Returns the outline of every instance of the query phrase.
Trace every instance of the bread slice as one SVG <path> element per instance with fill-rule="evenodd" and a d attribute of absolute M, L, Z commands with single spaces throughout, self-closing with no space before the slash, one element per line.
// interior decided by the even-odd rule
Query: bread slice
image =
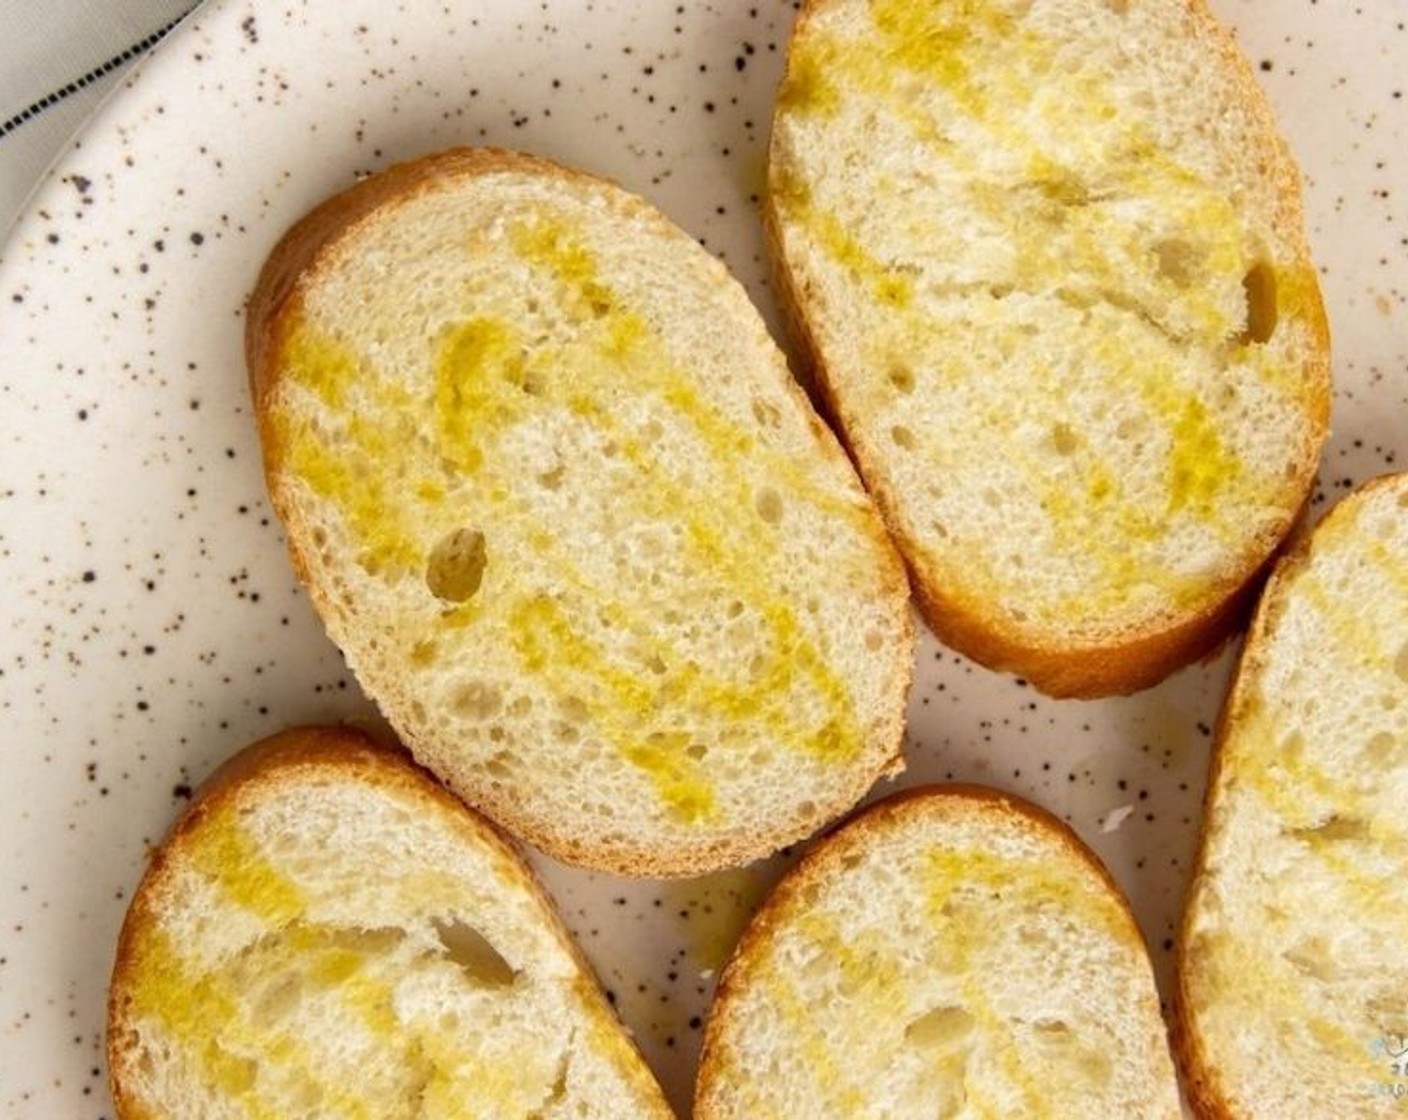
<path fill-rule="evenodd" d="M 183 1116 L 214 1120 L 320 1117 L 383 1120 L 465 1117 L 668 1117 L 672 1114 L 526 864 L 490 826 L 402 756 L 346 728 L 303 727 L 269 738 L 237 755 L 208 781 L 155 853 L 122 927 L 110 997 L 107 1057 L 119 1120 Z"/>
<path fill-rule="evenodd" d="M 1139 690 L 1222 642 L 1309 494 L 1330 408 L 1327 327 L 1303 232 L 1298 173 L 1245 61 L 1199 0 L 808 0 L 795 29 L 771 135 L 766 212 L 781 293 L 834 416 L 909 563 L 918 601 L 938 637 L 983 664 L 1022 675 L 1051 695 L 1093 696 Z"/>
<path fill-rule="evenodd" d="M 955 786 L 920 789 L 882 800 L 812 849 L 753 917 L 724 972 L 706 1028 L 694 1113 L 696 1119 L 872 1116 L 1150 1118 L 1176 1120 L 1181 1114 L 1176 1078 L 1145 944 L 1123 897 L 1096 858 L 1069 828 L 1033 805 L 987 789 Z"/>
<path fill-rule="evenodd" d="M 880 775 L 897 769 L 914 644 L 903 566 L 845 454 L 808 404 L 743 290 L 711 255 L 644 201 L 611 184 L 523 154 L 456 149 L 393 168 L 328 201 L 295 226 L 274 249 L 249 304 L 247 348 L 270 493 L 313 601 L 358 678 L 420 761 L 498 822 L 562 859 L 630 874 L 679 875 L 740 863 L 800 838 L 856 803 Z"/>
<path fill-rule="evenodd" d="M 1404 1115 L 1408 1081 L 1408 828 L 1403 807 L 1408 803 L 1408 473 L 1374 480 L 1343 500 L 1277 569 L 1257 610 L 1222 717 L 1206 799 L 1204 832 L 1188 900 L 1178 954 L 1179 1053 L 1195 1104 L 1202 1116 L 1293 1120 Z"/>

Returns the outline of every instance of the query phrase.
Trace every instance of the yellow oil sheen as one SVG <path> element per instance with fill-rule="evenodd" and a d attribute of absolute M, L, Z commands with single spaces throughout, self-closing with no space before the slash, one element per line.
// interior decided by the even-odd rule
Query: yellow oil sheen
<path fill-rule="evenodd" d="M 542 597 L 513 608 L 516 618 L 536 615 L 563 654 L 553 655 L 515 625 L 527 668 L 551 679 L 560 665 L 604 683 L 613 703 L 594 712 L 594 721 L 616 743 L 627 760 L 651 776 L 663 800 L 684 820 L 715 820 L 717 803 L 701 767 L 680 753 L 687 741 L 670 734 L 645 743 L 620 724 L 619 712 L 640 716 L 668 705 L 682 712 L 708 712 L 733 720 L 762 721 L 782 747 L 806 747 L 821 758 L 848 761 L 861 747 L 861 733 L 850 713 L 847 688 L 802 633 L 790 603 L 771 592 L 754 564 L 747 539 L 738 540 L 736 527 L 711 508 L 697 508 L 689 493 L 657 468 L 653 450 L 619 429 L 619 423 L 601 403 L 604 388 L 627 367 L 638 387 L 657 394 L 709 448 L 724 485 L 738 508 L 752 502 L 748 482 L 736 464 L 742 456 L 759 453 L 754 434 L 701 398 L 690 377 L 681 372 L 643 320 L 600 278 L 595 256 L 558 222 L 540 220 L 515 228 L 511 239 L 517 251 L 568 290 L 567 306 L 582 306 L 596 324 L 597 344 L 573 366 L 578 415 L 615 435 L 615 445 L 649 483 L 631 496 L 650 515 L 684 520 L 684 538 L 701 563 L 727 579 L 739 599 L 757 607 L 774 641 L 762 684 L 745 686 L 709 678 L 691 668 L 671 669 L 648 696 L 636 667 L 612 666 L 600 652 L 574 635 L 568 621 Z M 786 713 L 785 698 L 800 682 L 820 695 L 831 715 L 810 738 L 798 738 Z M 787 459 L 775 457 L 779 474 L 810 501 L 823 502 L 823 498 Z M 567 691 L 565 675 L 558 673 L 560 691 Z"/>
<path fill-rule="evenodd" d="M 467 516 L 456 509 L 473 502 L 473 522 L 487 527 L 492 561 L 494 520 L 513 523 L 562 580 L 599 602 L 602 594 L 578 575 L 569 540 L 532 522 L 495 460 L 499 438 L 542 408 L 561 409 L 609 441 L 636 471 L 613 498 L 641 518 L 683 521 L 683 540 L 699 570 L 710 572 L 763 622 L 770 651 L 757 681 L 708 679 L 693 666 L 672 664 L 662 680 L 646 682 L 638 669 L 588 640 L 551 600 L 514 586 L 512 573 L 500 572 L 493 602 L 484 594 L 442 612 L 439 627 L 472 626 L 489 615 L 507 619 L 523 666 L 563 696 L 581 691 L 583 678 L 597 683 L 593 722 L 621 756 L 646 775 L 676 818 L 696 823 L 717 820 L 717 799 L 704 766 L 682 752 L 689 741 L 640 733 L 641 721 L 674 706 L 669 726 L 687 725 L 693 712 L 710 722 L 759 722 L 780 746 L 843 763 L 862 748 L 863 735 L 851 713 L 848 686 L 832 671 L 769 574 L 756 565 L 756 539 L 723 510 L 750 508 L 754 498 L 739 459 L 761 454 L 795 501 L 809 502 L 854 522 L 866 513 L 861 503 L 837 501 L 813 480 L 806 465 L 761 445 L 754 432 L 703 398 L 647 322 L 602 279 L 596 255 L 563 221 L 516 219 L 507 231 L 514 254 L 542 275 L 544 291 L 576 325 L 576 335 L 557 353 L 531 349 L 517 324 L 495 316 L 475 316 L 447 327 L 431 345 L 429 390 L 434 422 L 419 431 L 416 386 L 384 375 L 302 317 L 288 328 L 279 354 L 291 383 L 343 412 L 340 431 L 328 438 L 275 412 L 282 467 L 339 509 L 363 567 L 373 575 L 415 572 L 426 564 L 435 524 L 457 529 Z M 660 400 L 685 430 L 706 446 L 726 500 L 707 507 L 657 463 L 657 449 L 630 430 L 609 403 L 622 380 Z M 812 729 L 791 727 L 788 699 L 802 688 L 821 700 Z M 628 632 L 648 633 L 650 620 L 625 601 L 602 606 Z M 406 652 L 412 663 L 433 658 L 433 646 L 424 640 Z"/>
<path fill-rule="evenodd" d="M 917 874 L 924 887 L 926 924 L 934 943 L 930 953 L 951 974 L 970 974 L 962 989 L 962 1008 L 986 1037 L 980 1045 L 998 1061 L 1003 1080 L 1025 1101 L 1024 1116 L 1055 1117 L 1051 1093 L 1044 1088 L 1016 1030 L 989 1002 L 982 983 L 984 967 L 977 959 L 992 941 L 990 899 L 999 897 L 1003 905 L 1026 911 L 1056 911 L 1122 943 L 1132 935 L 1129 917 L 1106 890 L 1078 871 L 1040 859 L 1008 859 L 983 850 L 933 848 L 925 853 Z M 793 1037 L 814 1081 L 837 1114 L 860 1114 L 867 1104 L 866 1086 L 852 1076 L 846 1058 L 901 1027 L 915 978 L 889 945 L 893 934 L 877 928 L 845 929 L 814 899 L 798 899 L 778 921 L 778 928 L 794 927 L 798 943 L 789 947 L 787 967 L 777 968 L 764 958 L 751 982 L 760 986 L 785 1031 Z M 823 1037 L 815 1003 L 810 996 L 817 972 L 835 975 L 835 1012 L 824 1020 L 832 1032 L 844 1035 L 841 1042 Z M 981 1082 L 967 1082 L 968 1100 L 976 1115 L 1001 1116 L 997 1099 L 982 1092 Z"/>
<path fill-rule="evenodd" d="M 924 863 L 929 912 L 935 920 L 943 920 L 946 905 L 961 898 L 964 893 L 992 892 L 1023 911 L 1058 910 L 1071 914 L 1113 939 L 1122 940 L 1131 933 L 1130 917 L 1102 885 L 1092 883 L 1090 876 L 1060 863 L 1050 866 L 1041 859 L 1019 860 L 976 849 L 936 848 L 928 853 Z M 986 931 L 979 925 L 961 932 L 959 940 L 970 945 L 969 932 L 979 938 L 979 944 Z M 969 911 L 970 918 L 980 919 L 980 907 Z"/>
<path fill-rule="evenodd" d="M 403 468 L 412 452 L 402 437 L 368 421 L 366 403 L 349 409 L 349 395 L 354 394 L 359 402 L 374 403 L 378 410 L 395 410 L 406 405 L 404 390 L 373 377 L 345 345 L 298 317 L 284 333 L 278 359 L 291 383 L 314 394 L 328 408 L 349 410 L 344 447 L 336 448 L 292 419 L 287 407 L 274 407 L 274 459 L 280 468 L 298 477 L 317 494 L 338 506 L 360 550 L 359 561 L 372 572 L 403 570 L 416 567 L 424 560 L 402 512 L 405 494 L 391 490 L 386 480 L 399 472 L 367 469 L 367 463 L 377 462 Z M 409 488 L 420 495 L 435 494 L 435 481 L 423 477 Z"/>
<path fill-rule="evenodd" d="M 202 830 L 200 842 L 192 845 L 190 855 L 196 869 L 217 885 L 228 900 L 267 924 L 277 926 L 290 922 L 301 916 L 308 904 L 303 892 L 262 855 L 249 835 L 239 824 L 233 810 L 226 809 L 207 819 Z"/>
<path fill-rule="evenodd" d="M 1386 914 L 1396 884 L 1365 861 L 1366 844 L 1379 848 L 1386 858 L 1408 850 L 1408 839 L 1396 814 L 1375 809 L 1375 795 L 1357 790 L 1354 782 L 1334 771 L 1299 726 L 1295 705 L 1274 703 L 1262 694 L 1260 681 L 1254 677 L 1243 684 L 1250 691 L 1234 713 L 1233 730 L 1222 748 L 1222 813 L 1269 814 L 1295 850 L 1275 882 L 1223 880 L 1215 891 L 1226 898 L 1244 898 L 1248 913 L 1227 915 L 1228 932 L 1199 933 L 1188 956 L 1202 994 L 1198 1003 L 1225 1007 L 1223 1033 L 1236 1034 L 1248 1013 L 1309 1036 L 1306 1042 L 1367 1084 L 1383 1074 L 1367 1044 L 1382 1027 L 1365 1011 L 1362 1029 L 1348 1028 L 1318 1012 L 1341 1001 L 1313 973 L 1306 975 L 1282 954 L 1268 954 L 1260 938 L 1239 938 L 1236 929 L 1264 924 L 1282 934 L 1286 922 L 1284 888 L 1300 873 L 1326 884 L 1311 904 L 1323 919 L 1339 914 Z M 1402 561 L 1375 549 L 1383 544 L 1351 517 L 1331 516 L 1317 528 L 1310 562 L 1289 571 L 1278 593 L 1286 597 L 1259 672 L 1271 672 L 1279 657 L 1303 658 L 1309 645 L 1330 680 L 1342 673 L 1362 673 L 1392 661 L 1383 630 L 1356 609 L 1364 604 L 1327 585 L 1319 569 L 1364 562 L 1380 567 L 1373 577 L 1403 571 Z M 1279 1053 L 1294 1062 L 1298 1047 L 1282 1046 Z M 1284 652 L 1273 648 L 1282 640 L 1292 647 Z"/>
<path fill-rule="evenodd" d="M 972 183 L 970 203 L 1016 240 L 1012 276 L 999 279 L 1024 291 L 1045 291 L 1053 276 L 1069 276 L 1069 298 L 1096 300 L 1127 290 L 1130 269 L 1148 269 L 1125 218 L 1102 198 L 1155 200 L 1175 231 L 1185 230 L 1197 256 L 1191 277 L 1149 275 L 1189 335 L 1171 341 L 1245 363 L 1249 375 L 1284 386 L 1288 397 L 1303 393 L 1299 372 L 1269 359 L 1262 342 L 1237 338 L 1259 315 L 1219 304 L 1207 277 L 1229 282 L 1266 273 L 1277 320 L 1324 331 L 1324 318 L 1313 271 L 1275 267 L 1250 258 L 1238 212 L 1223 187 L 1172 158 L 1095 72 L 1055 65 L 1055 45 L 1025 27 L 1005 6 L 978 0 L 934 6 L 879 0 L 868 8 L 869 31 L 817 20 L 794 45 L 780 104 L 784 113 L 830 117 L 849 99 L 903 122 L 936 166 L 948 166 Z M 1132 387 L 1170 440 L 1165 469 L 1166 518 L 1153 519 L 1125 499 L 1110 464 L 1086 452 L 1081 490 L 1062 496 L 1034 458 L 1028 469 L 1045 508 L 1056 511 L 1056 547 L 1084 557 L 1096 570 L 1091 593 L 1037 608 L 1044 615 L 1108 613 L 1152 587 L 1186 608 L 1206 593 L 1205 576 L 1181 577 L 1142 558 L 1140 548 L 1100 549 L 1109 532 L 1091 532 L 1091 525 L 1112 526 L 1155 549 L 1173 520 L 1196 521 L 1227 542 L 1241 540 L 1240 512 L 1285 481 L 1253 472 L 1220 434 L 1215 419 L 1196 394 L 1178 386 L 1174 370 L 1139 366 L 1127 354 L 1112 352 L 1103 364 L 1114 375 L 1127 371 Z M 917 276 L 879 261 L 860 234 L 815 197 L 811 184 L 785 165 L 774 173 L 772 203 L 859 287 L 896 309 L 896 338 L 935 337 L 938 327 L 913 305 Z M 963 117 L 1009 156 L 1024 161 L 1028 192 L 991 180 L 971 156 L 941 135 L 914 93 L 916 79 L 946 95 Z M 1049 71 L 1062 85 L 1050 111 L 1091 122 L 1092 170 L 1065 167 L 1048 152 L 1042 107 L 1024 115 L 1003 107 L 1030 105 L 1029 77 Z M 941 364 L 951 383 L 961 376 L 950 361 Z"/>
<path fill-rule="evenodd" d="M 818 34 L 794 43 L 788 59 L 786 74 L 777 94 L 778 108 L 793 111 L 815 112 L 829 117 L 839 108 L 841 95 L 833 79 L 837 61 L 830 41 Z"/>
<path fill-rule="evenodd" d="M 186 848 L 194 869 L 219 890 L 225 900 L 253 913 L 268 929 L 266 936 L 228 964 L 202 965 L 181 955 L 168 935 L 159 929 L 149 931 L 133 964 L 132 1016 L 155 1022 L 195 1060 L 199 1080 L 238 1102 L 253 1120 L 282 1120 L 279 1106 L 257 1085 L 256 1070 L 264 1067 L 269 1085 L 292 1080 L 319 1094 L 324 1111 L 354 1120 L 378 1120 L 358 1086 L 333 1080 L 321 1049 L 253 1015 L 238 970 L 252 967 L 265 971 L 285 967 L 298 986 L 332 994 L 383 1049 L 401 1054 L 401 1062 L 427 1064 L 429 1081 L 443 1099 L 427 1115 L 468 1116 L 470 1104 L 489 1116 L 523 1096 L 536 1072 L 477 1060 L 473 1034 L 426 1021 L 402 1021 L 396 1013 L 394 988 L 368 970 L 378 934 L 324 925 L 307 920 L 308 897 L 288 876 L 263 856 L 229 810 L 205 820 Z M 447 906 L 464 901 L 463 883 L 437 876 L 419 876 L 405 885 L 409 892 L 423 886 L 447 898 Z M 267 957 L 267 964 L 250 965 L 244 958 L 252 953 Z"/>
<path fill-rule="evenodd" d="M 1193 942 L 1192 965 L 1202 990 L 1208 993 L 1202 1002 L 1225 1010 L 1232 1031 L 1243 1029 L 1245 1020 L 1253 1017 L 1304 1029 L 1312 1035 L 1318 1046 L 1334 1055 L 1334 1060 L 1346 1071 L 1356 1070 L 1367 1079 L 1379 1073 L 1364 1038 L 1313 1012 L 1305 983 L 1292 965 L 1279 955 L 1267 954 L 1262 946 L 1253 942 L 1242 943 L 1225 936 L 1202 935 Z"/>
<path fill-rule="evenodd" d="M 130 972 L 134 979 L 130 1012 L 135 1021 L 154 1020 L 196 1062 L 201 1080 L 240 1102 L 246 1114 L 255 1120 L 280 1120 L 281 1111 L 257 1091 L 252 1062 L 267 1066 L 316 1086 L 324 1101 L 350 1120 L 374 1120 L 358 1093 L 319 1078 L 320 1064 L 315 1053 L 297 1039 L 271 1030 L 251 1017 L 242 992 L 219 968 L 205 969 L 182 957 L 163 930 L 149 930 Z M 243 905 L 252 896 L 240 887 L 252 878 L 266 880 L 272 876 L 261 866 L 250 876 L 236 867 L 227 867 L 216 881 Z M 212 860 L 218 852 L 248 850 L 247 842 L 228 844 L 219 836 L 205 856 Z M 264 901 L 289 892 L 288 886 L 271 892 L 262 888 L 253 896 Z M 274 903 L 274 912 L 283 912 L 282 904 Z"/>
<path fill-rule="evenodd" d="M 525 412 L 524 389 L 527 373 L 521 342 L 512 326 L 503 320 L 478 317 L 454 326 L 436 349 L 434 415 L 439 451 L 461 471 L 472 476 L 479 470 L 484 459 L 483 434 L 519 421 Z"/>
<path fill-rule="evenodd" d="M 850 69 L 862 71 L 896 64 L 917 73 L 946 90 L 970 112 L 981 111 L 983 96 L 980 84 L 973 80 L 972 49 L 996 43 L 1010 50 L 1033 52 L 1035 41 L 1030 35 L 1019 34 L 1012 18 L 991 0 L 959 0 L 943 4 L 918 4 L 908 0 L 879 0 L 871 6 L 872 18 L 887 41 L 885 51 L 848 59 Z M 862 83 L 874 86 L 880 81 L 873 77 Z"/>
<path fill-rule="evenodd" d="M 901 310 L 911 307 L 914 299 L 914 283 L 912 277 L 883 263 L 867 250 L 861 244 L 833 214 L 818 212 L 811 217 L 813 232 L 828 255 L 848 269 L 862 282 L 868 285 L 877 301 Z"/>
<path fill-rule="evenodd" d="M 1169 458 L 1167 491 L 1170 514 L 1189 511 L 1201 520 L 1207 521 L 1216 518 L 1222 494 L 1237 487 L 1243 473 L 1242 462 L 1226 446 L 1206 408 L 1197 397 L 1187 396 L 1169 408 L 1172 415 L 1167 416 L 1173 446 Z"/>

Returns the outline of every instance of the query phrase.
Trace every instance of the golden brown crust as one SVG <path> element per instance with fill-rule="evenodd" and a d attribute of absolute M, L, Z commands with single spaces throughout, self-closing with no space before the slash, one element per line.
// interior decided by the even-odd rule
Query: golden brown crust
<path fill-rule="evenodd" d="M 1300 517 L 1288 520 L 1283 536 L 1267 540 L 1262 556 L 1225 581 L 1222 592 L 1177 617 L 1083 644 L 1038 644 L 1004 629 L 991 604 L 952 593 L 939 574 L 925 566 L 900 514 L 906 497 L 886 486 L 850 433 L 856 422 L 838 392 L 808 312 L 814 303 L 791 268 L 783 239 L 783 217 L 768 174 L 761 213 L 771 271 L 784 323 L 804 365 L 804 375 L 868 487 L 906 562 L 913 594 L 926 623 L 940 641 L 987 667 L 1017 674 L 1051 697 L 1085 699 L 1133 693 L 1156 684 L 1176 670 L 1211 655 L 1240 630 L 1283 541 Z M 1246 110 L 1256 123 L 1264 162 L 1271 170 L 1280 203 L 1274 222 L 1301 266 L 1312 267 L 1305 232 L 1299 172 L 1254 73 L 1229 31 L 1213 16 L 1203 0 L 1186 0 L 1189 34 L 1204 41 L 1237 84 Z M 1296 464 L 1302 514 L 1312 492 L 1321 446 L 1328 432 L 1330 405 L 1330 342 L 1328 321 L 1317 289 L 1307 318 L 1315 343 L 1306 357 L 1306 391 L 1313 424 L 1312 453 Z M 794 41 L 817 12 L 834 0 L 805 0 L 792 34 Z"/>
<path fill-rule="evenodd" d="M 723 1037 L 729 1030 L 735 1002 L 749 980 L 745 975 L 760 959 L 775 930 L 787 920 L 789 911 L 817 884 L 843 871 L 851 854 L 869 844 L 874 834 L 884 831 L 913 814 L 926 812 L 941 803 L 951 816 L 987 814 L 1016 821 L 1049 837 L 1063 853 L 1094 874 L 1117 904 L 1131 940 L 1147 958 L 1147 944 L 1127 898 L 1101 860 L 1067 823 L 1037 804 L 994 788 L 964 783 L 919 786 L 895 793 L 862 809 L 818 839 L 777 885 L 748 923 L 721 973 L 704 1031 L 694 1101 L 694 1120 L 710 1120 L 717 1115 L 710 1107 L 707 1092 L 712 1079 L 721 1075 Z"/>
<path fill-rule="evenodd" d="M 210 774 L 151 855 L 148 867 L 135 893 L 118 938 L 108 998 L 106 1043 L 109 1083 L 118 1120 L 147 1120 L 149 1115 L 128 1090 L 125 1078 L 133 1029 L 127 1011 L 137 946 L 154 931 L 159 890 L 187 837 L 230 802 L 260 797 L 261 787 L 270 788 L 302 775 L 322 773 L 341 782 L 356 781 L 412 797 L 442 813 L 444 821 L 466 845 L 492 850 L 503 871 L 537 900 L 541 917 L 576 966 L 594 1013 L 619 1026 L 588 961 L 563 922 L 547 890 L 512 841 L 446 789 L 399 745 L 380 742 L 359 729 L 344 725 L 292 727 L 242 749 Z M 659 1098 L 660 1091 L 637 1049 L 618 1028 L 617 1053 L 622 1070 L 636 1086 L 643 1101 Z M 673 1115 L 661 1107 L 660 1117 Z"/>

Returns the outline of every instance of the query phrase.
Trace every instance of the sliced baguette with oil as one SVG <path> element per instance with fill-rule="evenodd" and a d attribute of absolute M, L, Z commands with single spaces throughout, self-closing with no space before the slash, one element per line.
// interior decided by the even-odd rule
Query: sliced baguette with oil
<path fill-rule="evenodd" d="M 1202 840 L 1184 918 L 1178 953 L 1179 1053 L 1199 1115 L 1211 1118 L 1317 1120 L 1332 1116 L 1401 1117 L 1408 1074 L 1408 826 L 1403 808 L 1408 804 L 1408 473 L 1377 479 L 1344 498 L 1277 568 L 1258 607 L 1222 717 L 1207 791 Z"/>
<path fill-rule="evenodd" d="M 430 1120 L 464 1116 L 666 1118 L 673 1114 L 524 860 L 492 827 L 401 754 L 347 728 L 303 727 L 266 739 L 235 756 L 209 779 L 156 851 L 131 904 L 120 938 L 110 993 L 108 1039 L 110 1077 L 118 1120 L 194 1117 L 210 1120 L 335 1117 L 345 1120 Z"/>
<path fill-rule="evenodd" d="M 723 974 L 706 1028 L 694 1113 L 696 1120 L 921 1116 L 950 1118 L 988 1116 L 1178 1120 L 1181 1114 L 1176 1078 L 1145 943 L 1121 893 L 1098 861 L 1069 828 L 1036 806 L 992 790 L 957 786 L 914 790 L 877 803 L 811 849 L 752 918 Z"/>
<path fill-rule="evenodd" d="M 392 168 L 331 199 L 294 227 L 275 248 L 249 304 L 247 348 L 269 489 L 310 596 L 357 677 L 419 760 L 471 803 L 515 833 L 564 860 L 630 874 L 680 875 L 741 863 L 801 838 L 855 804 L 879 776 L 898 768 L 913 641 L 904 569 L 848 459 L 800 391 L 741 286 L 699 244 L 641 199 L 614 185 L 542 160 L 497 150 L 451 150 Z"/>
<path fill-rule="evenodd" d="M 1269 560 L 1309 495 L 1329 415 L 1328 331 L 1303 229 L 1298 173 L 1245 59 L 1199 0 L 808 0 L 795 27 L 777 103 L 769 157 L 766 214 L 782 298 L 832 414 L 908 561 L 919 605 L 939 638 L 984 664 L 1021 675 L 1051 695 L 1091 696 L 1136 691 L 1214 649 L 1239 621 Z"/>

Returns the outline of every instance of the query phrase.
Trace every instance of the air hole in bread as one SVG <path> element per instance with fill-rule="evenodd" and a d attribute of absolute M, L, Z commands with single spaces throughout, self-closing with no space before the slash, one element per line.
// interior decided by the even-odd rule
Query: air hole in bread
<path fill-rule="evenodd" d="M 1363 842 L 1370 839 L 1370 831 L 1366 822 L 1358 818 L 1333 814 L 1325 820 L 1315 825 L 1294 828 L 1286 830 L 1286 834 L 1305 843 L 1314 849 L 1329 843 L 1348 842 Z"/>
<path fill-rule="evenodd" d="M 751 404 L 753 415 L 760 425 L 769 428 L 775 428 L 781 423 L 781 411 L 776 405 L 760 398 L 754 398 Z"/>
<path fill-rule="evenodd" d="M 1245 343 L 1264 343 L 1270 340 L 1277 326 L 1277 298 L 1275 274 L 1271 266 L 1261 260 L 1248 270 L 1243 279 L 1243 284 L 1247 306 L 1247 318 L 1241 341 Z"/>
<path fill-rule="evenodd" d="M 1182 239 L 1171 238 L 1159 241 L 1154 247 L 1154 251 L 1158 274 L 1178 287 L 1187 287 L 1197 274 L 1205 256 L 1201 249 Z"/>
<path fill-rule="evenodd" d="M 507 961 L 479 931 L 470 925 L 457 919 L 435 919 L 432 923 L 438 938 L 450 961 L 459 966 L 473 985 L 482 988 L 501 988 L 512 985 L 518 974 Z"/>
<path fill-rule="evenodd" d="M 481 681 L 470 681 L 457 686 L 450 699 L 450 706 L 455 713 L 476 721 L 490 718 L 499 712 L 502 706 L 502 694 L 497 686 Z"/>
<path fill-rule="evenodd" d="M 302 988 L 296 977 L 285 976 L 269 984 L 265 991 L 258 993 L 253 1000 L 253 1016 L 257 1021 L 269 1023 L 285 1020 L 295 1013 L 302 1001 Z"/>
<path fill-rule="evenodd" d="M 891 428 L 891 440 L 898 446 L 906 450 L 913 450 L 917 444 L 916 437 L 910 429 L 902 425 L 897 425 Z"/>
<path fill-rule="evenodd" d="M 1127 14 L 1129 9 L 1129 0 L 1103 0 L 1106 7 L 1112 12 L 1121 16 Z"/>
<path fill-rule="evenodd" d="M 915 389 L 916 380 L 914 372 L 910 366 L 898 361 L 893 361 L 890 366 L 888 372 L 888 379 L 891 385 L 899 392 L 903 394 L 911 393 Z"/>
<path fill-rule="evenodd" d="M 461 527 L 447 535 L 433 548 L 427 563 L 425 579 L 430 592 L 443 601 L 461 603 L 470 599 L 479 589 L 487 562 L 486 539 L 481 531 Z"/>
<path fill-rule="evenodd" d="M 708 749 L 707 745 L 700 743 L 691 743 L 685 750 L 685 754 L 690 758 L 696 760 L 701 760 L 706 757 L 708 753 Z"/>
<path fill-rule="evenodd" d="M 783 501 L 777 490 L 771 487 L 767 487 L 758 492 L 755 498 L 755 504 L 758 514 L 764 522 L 775 525 L 781 523 L 783 512 Z"/>
<path fill-rule="evenodd" d="M 645 661 L 646 668 L 651 672 L 657 675 L 662 675 L 666 673 L 669 668 L 661 656 L 657 653 L 652 653 Z"/>
<path fill-rule="evenodd" d="M 1282 953 L 1282 957 L 1294 968 L 1303 975 L 1321 982 L 1326 982 L 1335 978 L 1336 970 L 1327 944 L 1322 937 L 1310 937 L 1299 942 Z"/>
<path fill-rule="evenodd" d="M 1363 752 L 1364 760 L 1370 769 L 1381 772 L 1391 772 L 1408 762 L 1408 740 L 1404 740 L 1387 731 L 1382 731 L 1373 735 L 1368 741 Z"/>
<path fill-rule="evenodd" d="M 523 371 L 520 387 L 524 393 L 530 396 L 543 396 L 549 391 L 550 383 L 541 370 L 528 368 Z"/>
<path fill-rule="evenodd" d="M 880 650 L 885 645 L 885 636 L 880 632 L 872 629 L 866 632 L 864 638 L 864 644 L 866 649 L 872 652 Z"/>
<path fill-rule="evenodd" d="M 908 1044 L 932 1050 L 951 1052 L 963 1046 L 973 1032 L 974 1019 L 971 1013 L 959 1006 L 947 1005 L 934 1008 L 909 1023 L 905 1029 L 905 1039 Z"/>
<path fill-rule="evenodd" d="M 1064 456 L 1072 454 L 1078 449 L 1080 442 L 1079 438 L 1071 426 L 1063 422 L 1058 422 L 1051 428 L 1051 436 L 1052 444 L 1057 453 Z"/>
<path fill-rule="evenodd" d="M 1065 1021 L 1058 1019 L 1039 1019 L 1031 1025 L 1035 1037 L 1044 1043 L 1059 1045 L 1063 1045 L 1073 1040 L 1074 1036 L 1071 1027 Z"/>
<path fill-rule="evenodd" d="M 858 949 L 853 960 L 848 961 L 837 982 L 837 991 L 847 1000 L 855 999 L 870 991 L 874 991 L 881 980 L 883 966 L 881 953 L 876 949 Z"/>
<path fill-rule="evenodd" d="M 559 709 L 563 718 L 572 723 L 580 725 L 586 723 L 589 717 L 589 709 L 585 701 L 580 697 L 574 694 L 569 694 L 559 699 Z"/>
<path fill-rule="evenodd" d="M 1408 684 L 1408 641 L 1404 642 L 1396 655 L 1393 668 L 1395 674 L 1404 684 Z"/>

